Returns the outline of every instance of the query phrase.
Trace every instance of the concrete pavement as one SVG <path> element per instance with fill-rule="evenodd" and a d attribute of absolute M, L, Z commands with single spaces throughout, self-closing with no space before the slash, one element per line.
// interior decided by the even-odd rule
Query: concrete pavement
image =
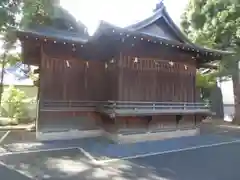
<path fill-rule="evenodd" d="M 240 172 L 239 168 L 240 164 L 240 130 L 235 128 L 216 128 L 209 131 L 202 132 L 200 136 L 181 138 L 163 141 L 145 142 L 141 143 L 121 145 L 122 144 L 110 144 L 101 139 L 91 139 L 68 141 L 56 141 L 45 143 L 24 143 L 5 145 L 4 148 L 13 154 L 4 155 L 0 156 L 0 161 L 4 164 L 0 164 L 0 179 L 17 179 L 21 180 L 38 179 L 44 179 L 55 180 L 59 179 L 72 180 L 97 179 L 101 180 L 106 179 L 120 179 L 135 180 L 139 179 L 158 180 L 227 180 L 225 179 L 236 180 L 240 179 Z M 92 158 L 101 163 L 104 156 L 106 159 L 119 158 L 123 160 L 111 161 L 104 161 L 106 163 L 94 164 Z M 89 155 L 81 151 L 78 147 L 83 148 Z"/>
<path fill-rule="evenodd" d="M 240 179 L 240 173 L 239 169 L 240 163 L 240 154 L 239 156 L 240 148 L 240 143 L 235 143 L 233 144 L 224 145 L 222 146 L 205 148 L 188 151 L 185 151 L 154 156 L 150 156 L 141 158 L 137 158 L 126 161 L 133 166 L 137 166 L 149 170 L 149 173 L 144 173 L 144 178 L 151 180 L 151 175 L 152 176 L 165 179 L 163 180 L 225 180 L 227 179 L 236 180 Z M 140 173 L 136 173 L 136 177 L 140 178 L 142 177 L 137 175 Z M 131 172 L 134 173 L 134 171 Z M 152 178 L 153 179 L 157 178 Z"/>
<path fill-rule="evenodd" d="M 14 170 L 12 170 L 1 164 L 0 165 L 0 179 L 3 180 L 30 180 L 32 179 L 25 176 Z"/>

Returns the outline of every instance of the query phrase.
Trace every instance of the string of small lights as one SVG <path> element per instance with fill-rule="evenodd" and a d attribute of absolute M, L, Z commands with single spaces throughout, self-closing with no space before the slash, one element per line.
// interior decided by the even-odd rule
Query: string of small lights
<path fill-rule="evenodd" d="M 124 43 L 126 42 L 126 39 L 133 38 L 131 39 L 138 41 L 136 40 L 146 41 L 149 43 L 158 44 L 166 46 L 170 48 L 182 49 L 182 50 L 194 52 L 197 54 L 194 56 L 192 56 L 192 59 L 196 60 L 199 56 L 204 54 L 207 56 L 208 55 L 218 57 L 222 56 L 221 55 L 214 53 L 205 51 L 205 53 L 199 51 L 201 50 L 193 48 L 192 48 L 187 45 L 183 44 L 170 44 L 169 42 L 165 42 L 168 40 L 156 39 L 158 40 L 149 38 L 151 37 L 146 37 L 146 35 L 141 35 L 145 37 L 140 37 L 133 34 L 124 32 L 120 32 L 114 29 L 110 31 L 112 34 L 117 36 L 120 35 L 121 37 L 121 42 Z M 35 37 L 36 42 L 37 41 L 41 41 L 42 40 L 46 43 L 50 42 L 55 44 L 59 44 L 70 45 L 72 49 L 73 52 L 77 51 L 79 47 L 82 48 L 86 45 L 84 44 L 79 45 L 79 41 L 74 43 L 70 41 L 66 41 L 60 40 L 58 41 L 51 38 L 48 38 L 43 36 L 41 37 Z M 156 60 L 158 59 L 154 60 L 155 65 L 158 66 L 160 61 L 161 62 L 168 63 L 170 66 L 168 68 L 174 67 L 175 62 L 174 62 L 170 60 Z M 107 70 L 108 66 L 108 63 L 113 63 L 116 61 L 112 58 L 109 62 L 105 62 L 105 67 Z M 133 60 L 134 63 L 138 63 L 140 61 L 138 57 L 134 57 Z M 184 64 L 180 64 L 185 68 L 183 69 L 188 70 L 188 65 Z M 66 64 L 69 69 L 71 67 L 68 60 L 67 62 L 66 60 Z M 89 68 L 89 64 L 87 60 L 86 63 L 86 68 Z M 27 35 L 25 37 L 26 39 L 33 38 Z M 136 45 L 132 42 L 131 47 L 135 46 Z M 139 42 L 134 42 L 136 43 L 138 43 Z"/>
<path fill-rule="evenodd" d="M 121 42 L 123 43 L 125 42 L 125 38 L 132 38 L 135 40 L 148 41 L 146 42 L 157 44 L 164 45 L 168 47 L 180 49 L 187 51 L 195 52 L 196 54 L 195 58 L 193 55 L 192 59 L 195 59 L 200 56 L 200 52 L 202 55 L 218 57 L 222 56 L 218 53 L 214 53 L 205 51 L 204 53 L 202 52 L 199 51 L 201 50 L 191 47 L 188 46 L 190 45 L 182 44 L 173 44 L 173 42 L 169 43 L 170 42 L 165 42 L 169 40 L 157 39 L 157 41 L 155 37 L 155 39 L 151 39 L 148 35 L 148 38 L 147 35 L 139 34 L 139 36 L 145 36 L 143 37 L 137 37 L 136 35 L 124 32 L 120 32 L 120 33 L 114 29 L 111 31 L 109 31 L 115 35 L 119 35 L 123 38 L 121 38 Z M 39 40 L 43 39 L 43 41 L 47 43 L 48 42 L 52 41 L 54 44 L 59 43 L 63 43 L 64 45 L 68 44 L 72 45 L 72 51 L 77 51 L 76 45 L 75 43 L 67 42 L 66 41 L 62 42 L 62 40 L 59 40 L 58 42 L 55 40 L 50 39 L 46 37 L 44 38 L 40 38 L 36 37 L 35 40 Z M 30 38 L 27 34 L 25 37 L 26 39 Z M 80 47 L 83 48 L 84 46 L 82 43 Z M 134 42 L 131 46 L 135 46 Z"/>
<path fill-rule="evenodd" d="M 153 60 L 154 67 L 152 68 L 160 68 L 158 67 L 165 68 L 176 68 L 176 67 L 186 71 L 191 67 L 191 70 L 188 72 L 192 71 L 191 73 L 192 73 L 194 68 L 194 73 L 196 68 L 197 67 L 186 65 L 188 64 L 178 63 L 180 62 L 175 62 L 167 60 Z M 113 64 L 117 62 L 118 61 L 113 58 L 107 62 L 105 62 L 104 66 L 106 70 L 109 66 L 109 65 Z M 146 62 L 146 59 L 139 59 L 138 57 L 134 57 L 132 62 L 135 64 L 138 64 L 145 60 Z M 68 68 L 72 68 L 70 60 L 65 60 L 66 66 Z M 89 61 L 85 61 L 85 66 L 87 69 L 90 68 L 90 65 Z M 129 66 L 122 65 L 121 68 L 128 67 Z M 174 66 L 175 65 L 177 66 Z"/>
<path fill-rule="evenodd" d="M 189 67 L 190 66 L 182 63 L 179 63 L 167 60 L 163 60 L 155 59 L 153 60 L 155 65 L 158 66 L 162 63 L 163 65 L 164 63 L 169 65 L 168 67 L 172 68 L 172 66 L 173 68 L 175 64 L 177 65 L 178 63 L 179 67 L 182 66 L 184 67 L 184 70 L 188 70 Z M 133 63 L 138 63 L 146 59 L 142 58 L 134 57 L 133 59 L 132 57 Z M 113 58 L 108 62 L 111 64 L 115 63 L 117 61 Z M 105 68 L 109 67 L 108 66 L 108 63 L 105 63 Z"/>

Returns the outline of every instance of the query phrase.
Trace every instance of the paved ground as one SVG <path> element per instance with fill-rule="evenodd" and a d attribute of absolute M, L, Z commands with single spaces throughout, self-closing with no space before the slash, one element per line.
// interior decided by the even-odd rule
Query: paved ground
<path fill-rule="evenodd" d="M 205 131 L 199 136 L 160 141 L 124 145 L 110 144 L 100 138 L 70 141 L 56 141 L 45 143 L 24 143 L 5 145 L 2 147 L 9 153 L 0 156 L 0 179 L 16 179 L 20 180 L 39 179 L 46 179 L 53 180 L 62 179 L 66 180 L 103 179 L 128 179 L 135 180 L 139 179 L 158 180 L 223 180 L 229 179 L 236 180 L 240 179 L 240 173 L 239 169 L 240 163 L 240 129 L 223 127 L 221 128 L 213 128 L 209 131 Z M 122 160 L 113 160 L 118 157 Z M 67 148 L 71 146 L 76 148 Z"/>

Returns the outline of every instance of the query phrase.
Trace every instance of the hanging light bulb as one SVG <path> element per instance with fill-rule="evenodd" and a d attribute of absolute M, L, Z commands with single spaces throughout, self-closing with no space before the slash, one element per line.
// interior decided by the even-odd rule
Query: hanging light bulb
<path fill-rule="evenodd" d="M 113 57 L 110 61 L 110 63 L 114 63 L 114 60 Z"/>
<path fill-rule="evenodd" d="M 169 63 L 172 67 L 174 64 L 174 62 L 170 61 Z"/>
<path fill-rule="evenodd" d="M 68 60 L 66 60 L 66 64 L 68 68 L 70 68 L 70 64 Z"/>
<path fill-rule="evenodd" d="M 159 65 L 159 61 L 158 63 L 155 59 L 154 61 L 155 65 Z"/>
<path fill-rule="evenodd" d="M 138 58 L 136 56 L 134 59 L 134 63 L 137 63 L 138 62 Z"/>

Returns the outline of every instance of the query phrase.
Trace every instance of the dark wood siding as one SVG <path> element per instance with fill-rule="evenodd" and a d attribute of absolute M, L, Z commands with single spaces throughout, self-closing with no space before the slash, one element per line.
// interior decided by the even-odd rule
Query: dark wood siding
<path fill-rule="evenodd" d="M 119 87 L 118 100 L 127 101 L 155 101 L 162 102 L 160 101 L 179 102 L 194 102 L 195 100 L 194 96 L 195 88 L 196 62 L 190 56 L 186 55 L 182 52 L 176 51 L 168 52 L 166 48 L 160 49 L 159 50 L 153 45 L 151 50 L 147 45 L 146 50 L 144 45 L 141 44 L 130 49 L 126 49 L 122 54 L 119 59 L 118 65 L 119 67 Z M 138 62 L 134 62 L 136 57 Z"/>
<path fill-rule="evenodd" d="M 108 100 L 109 90 L 106 85 L 107 69 L 104 62 L 100 61 L 88 61 L 79 58 L 55 56 L 42 50 L 42 56 L 40 70 L 40 104 L 44 101 L 60 101 L 68 102 L 75 101 L 104 101 Z M 43 132 L 56 131 L 64 131 L 73 129 L 84 130 L 91 130 L 100 128 L 101 119 L 98 113 L 84 110 L 65 110 L 58 110 L 54 107 L 50 107 L 47 111 L 40 108 L 38 123 L 38 130 Z"/>
<path fill-rule="evenodd" d="M 49 56 L 43 52 L 42 55 L 41 70 L 40 74 L 41 78 L 41 98 L 45 100 L 52 100 L 79 101 L 83 100 L 92 101 L 96 101 L 107 100 L 106 98 L 107 93 L 105 87 L 105 83 L 106 71 L 104 62 L 92 61 L 86 61 L 82 59 L 74 59 L 72 58 L 68 59 L 54 58 Z"/>
<path fill-rule="evenodd" d="M 134 57 L 128 56 L 124 56 L 119 60 L 121 63 L 119 78 L 119 100 L 126 101 L 161 101 L 190 102 L 194 102 L 194 93 L 195 67 L 191 65 L 187 65 L 182 63 L 176 62 L 172 65 L 165 61 L 161 61 L 161 59 L 138 58 L 138 62 L 134 62 Z"/>
<path fill-rule="evenodd" d="M 22 55 L 23 63 L 25 64 L 39 66 L 41 61 L 41 44 L 35 40 L 24 40 L 26 41 L 21 41 L 22 47 Z"/>
<path fill-rule="evenodd" d="M 118 98 L 118 89 L 119 83 L 118 78 L 120 78 L 120 75 L 118 65 L 117 63 L 119 62 L 117 58 L 119 57 L 117 57 L 107 61 L 106 60 L 105 65 L 107 74 L 106 79 L 106 83 L 105 81 L 107 96 L 107 100 L 117 100 Z"/>

